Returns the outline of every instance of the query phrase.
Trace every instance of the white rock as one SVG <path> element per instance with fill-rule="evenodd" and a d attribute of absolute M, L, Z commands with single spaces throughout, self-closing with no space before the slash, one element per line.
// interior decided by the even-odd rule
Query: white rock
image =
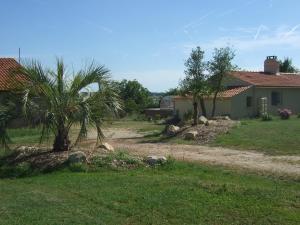
<path fill-rule="evenodd" d="M 198 134 L 198 132 L 196 131 L 191 131 L 187 132 L 184 136 L 184 138 L 187 140 L 196 140 L 196 138 Z"/>
<path fill-rule="evenodd" d="M 114 147 L 107 143 L 102 143 L 102 144 L 98 146 L 98 148 L 103 149 L 109 152 L 114 152 Z"/>
<path fill-rule="evenodd" d="M 200 116 L 199 119 L 199 123 L 202 124 L 207 124 L 208 120 L 205 116 Z"/>
<path fill-rule="evenodd" d="M 167 134 L 170 135 L 174 135 L 179 132 L 180 128 L 177 126 L 173 125 L 169 125 L 167 129 Z"/>
<path fill-rule="evenodd" d="M 219 123 L 215 120 L 207 120 L 209 121 L 205 124 L 208 126 L 212 125 L 216 125 Z"/>

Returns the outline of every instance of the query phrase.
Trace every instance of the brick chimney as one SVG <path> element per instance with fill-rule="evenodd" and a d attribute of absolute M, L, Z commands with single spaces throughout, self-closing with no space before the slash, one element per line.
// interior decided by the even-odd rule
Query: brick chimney
<path fill-rule="evenodd" d="M 264 62 L 264 72 L 272 75 L 278 75 L 279 73 L 280 64 L 279 63 L 277 60 L 277 56 L 267 56 L 266 60 Z"/>

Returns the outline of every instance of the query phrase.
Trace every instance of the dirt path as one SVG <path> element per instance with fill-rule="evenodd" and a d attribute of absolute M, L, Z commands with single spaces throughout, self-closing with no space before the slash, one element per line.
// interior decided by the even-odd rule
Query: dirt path
<path fill-rule="evenodd" d="M 204 146 L 161 143 L 139 143 L 139 139 L 143 136 L 131 130 L 121 129 L 110 129 L 105 132 L 109 143 L 111 143 L 116 148 L 123 149 L 133 154 L 141 156 L 154 155 L 171 156 L 179 160 L 184 160 L 198 162 L 202 162 L 210 164 L 227 166 L 240 168 L 264 172 L 280 175 L 286 175 L 300 178 L 300 156 L 270 156 L 259 152 L 251 151 L 242 151 L 225 148 Z"/>

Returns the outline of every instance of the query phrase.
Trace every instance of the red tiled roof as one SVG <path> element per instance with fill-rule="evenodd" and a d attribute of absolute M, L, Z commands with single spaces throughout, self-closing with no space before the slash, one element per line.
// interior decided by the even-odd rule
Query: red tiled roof
<path fill-rule="evenodd" d="M 224 91 L 219 93 L 218 96 L 218 97 L 225 98 L 229 98 L 237 95 L 250 88 L 252 86 L 246 86 L 242 87 L 239 87 L 227 90 Z"/>
<path fill-rule="evenodd" d="M 17 82 L 16 78 L 11 75 L 11 71 L 21 66 L 15 59 L 11 58 L 0 58 L 0 91 L 6 91 L 11 90 L 15 88 L 17 84 Z"/>
<path fill-rule="evenodd" d="M 217 97 L 220 98 L 230 98 L 237 95 L 250 88 L 252 86 L 245 86 L 243 87 L 239 87 L 223 91 L 219 93 Z M 189 96 L 174 96 L 173 99 L 192 99 L 192 96 L 188 95 Z M 208 97 L 205 98 L 211 98 L 214 96 L 212 95 Z"/>
<path fill-rule="evenodd" d="M 249 72 L 239 71 L 235 71 L 230 73 L 230 75 L 246 82 L 252 85 L 259 86 L 280 87 L 300 87 L 300 74 L 282 73 L 281 73 L 277 75 L 268 74 L 263 72 Z"/>

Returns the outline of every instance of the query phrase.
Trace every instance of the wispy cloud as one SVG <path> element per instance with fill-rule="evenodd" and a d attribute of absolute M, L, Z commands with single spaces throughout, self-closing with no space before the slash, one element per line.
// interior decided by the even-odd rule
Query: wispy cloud
<path fill-rule="evenodd" d="M 99 30 L 108 34 L 110 34 L 114 31 L 112 29 L 108 27 L 97 23 L 91 20 L 85 20 L 86 23 L 91 26 Z"/>
<path fill-rule="evenodd" d="M 260 37 L 259 36 L 263 30 L 269 30 L 267 29 L 269 28 L 264 25 L 260 25 L 257 29 L 257 30 L 254 36 L 254 40 L 256 40 Z"/>
<path fill-rule="evenodd" d="M 199 44 L 196 42 L 183 44 L 183 50 L 184 54 L 189 53 L 191 49 L 199 45 L 205 49 L 210 49 L 227 46 L 231 46 L 235 49 L 239 51 L 251 51 L 266 48 L 277 48 L 294 49 L 300 49 L 300 34 L 299 27 L 300 29 L 300 24 L 290 27 L 292 26 L 280 26 L 274 29 L 271 28 L 264 25 L 259 25 L 256 29 L 250 28 L 249 29 L 245 28 L 248 31 L 252 30 L 253 32 L 248 35 L 243 35 L 243 31 L 239 34 L 223 36 L 217 38 L 211 41 L 204 43 Z"/>

